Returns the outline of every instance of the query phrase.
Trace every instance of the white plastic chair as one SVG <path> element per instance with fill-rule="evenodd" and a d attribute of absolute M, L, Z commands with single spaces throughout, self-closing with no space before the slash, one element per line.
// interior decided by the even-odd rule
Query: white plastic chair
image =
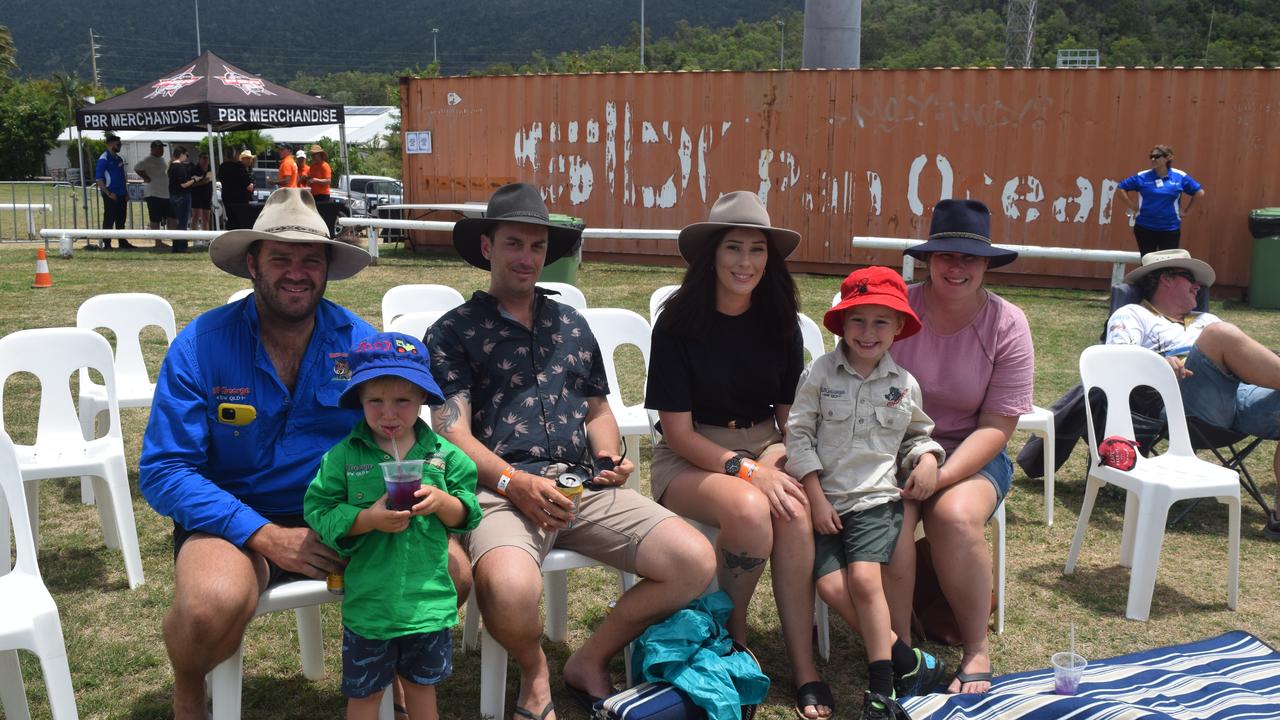
<path fill-rule="evenodd" d="M 320 606 L 325 603 L 341 601 L 342 596 L 330 593 L 324 581 L 307 579 L 290 581 L 269 587 L 260 596 L 254 618 L 272 612 L 295 610 L 303 676 L 310 680 L 319 680 L 325 676 L 323 656 Z M 212 705 L 212 720 L 238 720 L 241 716 L 242 701 L 243 649 L 242 645 L 229 657 L 214 668 L 206 678 Z M 380 720 L 393 720 L 393 693 L 387 690 L 383 695 L 379 714 Z"/>
<path fill-rule="evenodd" d="M 29 720 L 30 716 L 17 651 L 26 650 L 38 655 L 44 677 L 53 720 L 76 720 L 78 714 L 58 610 L 39 573 L 36 550 L 24 494 L 24 485 L 13 444 L 8 435 L 0 430 L 0 512 L 13 527 L 16 549 L 16 563 L 11 571 L 8 566 L 8 527 L 5 528 L 6 550 L 0 568 L 8 572 L 0 577 L 0 703 L 1 715 L 12 720 Z"/>
<path fill-rule="evenodd" d="M 658 288 L 651 294 L 649 302 L 649 318 L 651 325 L 656 323 L 657 318 L 661 311 L 661 306 L 679 287 L 679 285 L 666 285 Z"/>
<path fill-rule="evenodd" d="M 570 306 L 579 311 L 586 309 L 588 306 L 585 296 L 579 288 L 571 284 L 549 281 L 538 281 L 536 285 L 547 290 L 554 291 L 560 293 L 553 298 L 559 302 Z"/>
<path fill-rule="evenodd" d="M 1091 403 L 1086 402 L 1090 467 L 1082 508 L 1064 572 L 1072 575 L 1099 488 L 1109 482 L 1127 491 L 1119 564 L 1131 568 L 1126 617 L 1145 621 L 1149 616 L 1169 506 L 1182 499 L 1211 497 L 1228 506 L 1228 608 L 1236 610 L 1238 593 L 1240 509 L 1239 481 L 1237 472 L 1197 458 L 1191 446 L 1179 384 L 1165 358 L 1143 347 L 1124 345 L 1098 345 L 1085 348 L 1078 362 L 1086 397 L 1094 387 L 1104 391 L 1108 408 L 1104 436 L 1135 438 L 1129 401 L 1133 389 L 1147 385 L 1158 392 L 1164 404 L 1169 436 L 1168 451 L 1156 457 L 1137 457 L 1137 465 L 1127 472 L 1100 464 Z M 1195 562 L 1203 563 L 1203 556 L 1196 556 Z"/>
<path fill-rule="evenodd" d="M 437 310 L 422 312 L 411 312 L 399 315 L 385 329 L 389 332 L 397 332 L 421 339 L 425 336 L 427 330 L 448 310 Z M 430 415 L 431 406 L 424 404 L 420 411 L 420 417 L 430 426 L 432 421 Z"/>
<path fill-rule="evenodd" d="M 996 621 L 994 627 L 996 634 L 1003 634 L 1005 622 L 1006 573 L 1006 519 L 1003 501 L 996 509 L 990 521 L 994 523 L 992 557 L 993 584 L 997 595 Z M 821 598 L 815 596 L 815 610 L 817 629 L 817 653 L 825 660 L 829 660 L 830 651 L 829 608 Z M 925 536 L 922 523 L 916 523 L 915 540 Z"/>
<path fill-rule="evenodd" d="M 802 340 L 805 350 L 810 354 L 810 361 L 815 360 L 827 352 L 821 329 L 812 319 L 802 313 L 796 313 L 802 335 Z"/>
<path fill-rule="evenodd" d="M 144 580 L 123 446 L 112 350 L 106 339 L 94 331 L 78 328 L 47 328 L 19 331 L 0 339 L 0 430 L 3 430 L 3 382 L 19 371 L 34 374 L 40 383 L 40 405 L 35 445 L 15 445 L 25 486 L 33 539 L 39 544 L 38 520 L 39 480 L 87 475 L 94 478 L 95 495 L 108 497 L 110 501 L 97 503 L 106 547 L 122 551 L 130 588 L 137 588 Z M 75 370 L 85 366 L 102 374 L 107 395 L 108 424 L 103 437 L 86 440 L 71 394 L 70 380 Z M 9 551 L 7 527 L 0 526 L 0 550 Z"/>
<path fill-rule="evenodd" d="M 608 401 L 624 441 L 634 438 L 638 439 L 650 435 L 649 418 L 642 401 L 629 405 L 623 399 L 619 382 L 615 355 L 618 349 L 625 345 L 632 345 L 640 350 L 646 370 L 650 359 L 651 329 L 643 317 L 629 310 L 616 308 L 586 308 L 579 311 L 589 326 L 599 345 L 610 389 Z"/>
<path fill-rule="evenodd" d="M 173 309 L 165 299 L 156 295 L 143 293 L 121 293 L 95 296 L 82 303 L 77 312 L 76 327 L 91 330 L 107 328 L 115 335 L 115 361 L 117 400 L 120 408 L 150 408 L 155 386 L 151 381 L 140 344 L 140 334 L 146 327 L 157 326 L 164 332 L 167 346 L 176 337 L 176 323 Z M 88 369 L 82 367 L 79 372 L 79 415 L 85 437 L 91 439 L 97 437 L 97 424 L 100 415 L 108 410 L 106 388 L 92 381 Z M 81 477 L 81 499 L 84 504 L 94 504 L 91 477 Z"/>
<path fill-rule="evenodd" d="M 435 311 L 445 312 L 465 302 L 463 295 L 452 287 L 438 284 L 406 284 L 392 287 L 383 296 L 381 306 L 383 328 L 388 330 L 397 316 L 408 313 Z"/>
<path fill-rule="evenodd" d="M 1019 416 L 1016 429 L 1029 432 L 1042 438 L 1043 454 L 1045 521 L 1047 526 L 1052 526 L 1054 510 L 1055 436 L 1054 416 L 1050 410 L 1034 405 L 1030 413 Z"/>
<path fill-rule="evenodd" d="M 230 304 L 246 297 L 253 292 L 253 288 L 243 288 L 232 293 L 229 297 L 226 304 Z"/>
<path fill-rule="evenodd" d="M 486 632 L 481 632 L 479 609 L 474 591 L 466 603 L 463 639 L 463 647 L 466 652 L 481 647 L 480 717 L 505 718 L 505 707 L 508 655 L 507 650 Z M 546 609 L 544 632 L 552 642 L 564 642 L 567 636 L 567 574 L 569 570 L 604 565 L 576 552 L 556 549 L 547 554 L 542 565 L 542 571 Z M 634 575 L 618 570 L 620 593 L 625 593 L 635 581 Z M 630 645 L 624 650 L 627 684 L 631 676 Z"/>

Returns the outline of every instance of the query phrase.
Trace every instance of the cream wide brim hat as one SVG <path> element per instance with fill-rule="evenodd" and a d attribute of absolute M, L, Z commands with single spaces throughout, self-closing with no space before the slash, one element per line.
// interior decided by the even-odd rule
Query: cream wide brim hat
<path fill-rule="evenodd" d="M 251 277 L 247 268 L 246 255 L 251 244 L 261 239 L 292 243 L 315 243 L 333 246 L 326 277 L 331 280 L 342 280 L 353 276 L 370 264 L 371 257 L 364 249 L 330 237 L 328 228 L 316 207 L 314 199 L 309 191 L 301 188 L 279 188 L 270 195 L 251 230 L 234 230 L 223 233 L 214 239 L 209 246 L 209 256 L 217 267 L 235 276 L 247 279 Z"/>

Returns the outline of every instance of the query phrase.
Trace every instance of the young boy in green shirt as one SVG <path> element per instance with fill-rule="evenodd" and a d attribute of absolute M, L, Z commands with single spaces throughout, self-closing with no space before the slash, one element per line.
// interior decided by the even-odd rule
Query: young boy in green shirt
<path fill-rule="evenodd" d="M 437 719 L 434 686 L 452 674 L 450 628 L 457 623 L 457 594 L 447 571 L 447 535 L 474 529 L 482 515 L 474 495 L 477 476 L 475 463 L 455 446 L 434 433 L 418 416 L 423 403 L 443 403 L 440 389 L 430 374 L 427 351 L 419 340 L 399 333 L 381 333 L 358 343 L 350 355 L 351 382 L 338 401 L 343 408 L 363 408 L 365 417 L 344 440 L 327 452 L 304 498 L 304 518 L 324 542 L 348 559 L 343 604 L 343 693 L 348 697 L 347 720 L 376 719 L 381 694 L 397 674 L 403 681 L 406 708 L 412 720 Z M 422 484 L 414 493 L 416 501 L 409 510 L 390 510 L 380 463 L 392 460 L 423 460 Z"/>

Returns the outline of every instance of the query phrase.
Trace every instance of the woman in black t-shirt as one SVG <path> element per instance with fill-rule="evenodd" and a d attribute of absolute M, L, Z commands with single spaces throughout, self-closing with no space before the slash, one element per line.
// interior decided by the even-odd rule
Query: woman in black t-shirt
<path fill-rule="evenodd" d="M 791 666 L 798 710 L 804 718 L 829 718 L 834 707 L 829 687 L 820 679 L 812 653 L 813 571 L 813 534 L 807 500 L 801 484 L 782 470 L 785 450 L 782 433 L 803 364 L 802 339 L 797 320 L 796 288 L 783 260 L 799 244 L 799 233 L 771 226 L 766 208 L 755 194 L 742 190 L 722 196 L 711 209 L 709 220 L 682 229 L 678 248 L 689 265 L 681 285 L 664 304 L 653 331 L 645 407 L 658 411 L 663 439 L 655 448 L 651 470 L 652 494 L 662 505 L 702 524 L 717 527 L 718 581 L 735 603 L 727 627 L 735 640 L 745 643 L 747 607 L 767 561 L 773 560 L 773 588 Z"/>

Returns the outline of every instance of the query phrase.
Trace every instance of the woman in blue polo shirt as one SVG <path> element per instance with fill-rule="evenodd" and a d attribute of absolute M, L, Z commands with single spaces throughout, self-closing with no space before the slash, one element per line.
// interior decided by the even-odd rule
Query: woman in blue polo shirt
<path fill-rule="evenodd" d="M 1190 209 L 1196 199 L 1205 195 L 1202 186 L 1187 173 L 1172 167 L 1173 149 L 1167 145 L 1155 145 L 1150 154 L 1151 169 L 1140 172 L 1119 183 L 1118 189 L 1124 191 L 1121 195 L 1129 209 L 1130 217 L 1135 210 L 1138 214 L 1134 222 L 1134 233 L 1141 255 L 1158 250 L 1175 249 L 1179 247 L 1182 215 Z M 1190 197 L 1185 206 L 1181 205 L 1181 197 L 1184 193 Z M 1136 206 L 1133 197 L 1135 193 L 1140 197 Z"/>

